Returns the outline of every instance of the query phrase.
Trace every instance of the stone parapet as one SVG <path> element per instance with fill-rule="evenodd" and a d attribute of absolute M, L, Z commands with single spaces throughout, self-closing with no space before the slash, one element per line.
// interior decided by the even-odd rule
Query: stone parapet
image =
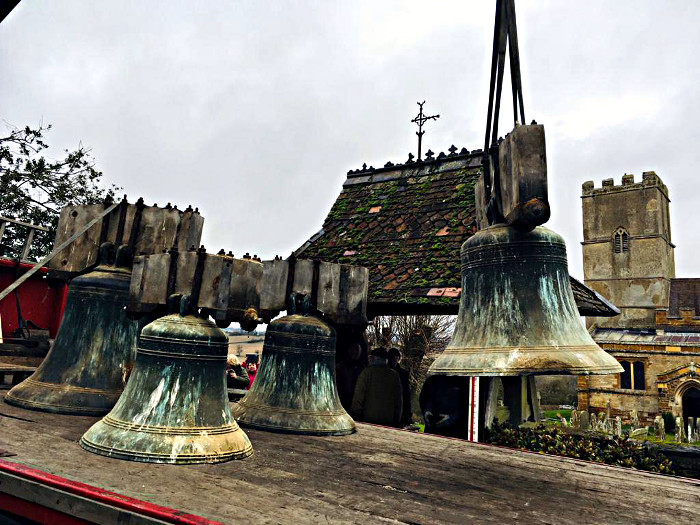
<path fill-rule="evenodd" d="M 596 188 L 593 181 L 587 181 L 582 184 L 582 198 L 589 197 L 596 195 L 621 192 L 656 187 L 667 199 L 669 198 L 668 189 L 659 176 L 653 171 L 648 171 L 642 173 L 642 180 L 636 183 L 634 174 L 624 174 L 620 185 L 615 185 L 614 179 L 610 178 L 604 179 L 600 188 Z"/>

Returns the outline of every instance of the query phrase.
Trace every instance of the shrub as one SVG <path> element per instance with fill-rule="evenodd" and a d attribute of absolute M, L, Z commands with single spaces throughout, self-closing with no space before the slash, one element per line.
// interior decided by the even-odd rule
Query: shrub
<path fill-rule="evenodd" d="M 547 427 L 543 426 L 514 428 L 507 423 L 494 423 L 491 429 L 486 429 L 484 442 L 507 447 L 574 458 L 668 474 L 673 474 L 672 464 L 668 459 L 656 450 L 651 450 L 630 440 L 628 434 L 613 438 L 597 438 L 565 432 L 560 427 Z"/>

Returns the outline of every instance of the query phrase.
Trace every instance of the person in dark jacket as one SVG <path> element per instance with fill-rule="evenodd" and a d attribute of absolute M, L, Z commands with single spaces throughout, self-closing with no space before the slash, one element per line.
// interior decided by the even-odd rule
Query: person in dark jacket
<path fill-rule="evenodd" d="M 356 420 L 388 426 L 400 426 L 402 413 L 402 392 L 401 381 L 397 373 L 388 366 L 388 355 L 385 348 L 379 347 L 371 352 L 369 366 L 363 370 L 359 377 L 355 389 L 351 409 L 351 414 Z"/>
<path fill-rule="evenodd" d="M 336 367 L 336 381 L 339 398 L 342 405 L 346 411 L 350 411 L 355 388 L 359 376 L 365 367 L 362 361 L 362 346 L 358 343 L 353 343 L 349 345 L 347 352 L 347 358 L 340 362 Z"/>
<path fill-rule="evenodd" d="M 393 347 L 388 350 L 388 366 L 392 369 L 397 372 L 401 381 L 402 389 L 402 411 L 401 426 L 407 426 L 412 424 L 412 415 L 411 394 L 409 382 L 409 374 L 407 370 L 400 366 L 402 355 L 399 349 L 395 347 Z"/>
<path fill-rule="evenodd" d="M 237 357 L 230 353 L 227 358 L 227 367 L 226 371 L 227 387 L 234 389 L 247 389 L 250 383 L 248 372 L 240 363 Z"/>
<path fill-rule="evenodd" d="M 469 411 L 469 378 L 460 376 L 432 376 L 427 378 L 421 390 L 419 400 L 425 423 L 425 432 L 440 435 L 465 439 L 468 435 Z"/>

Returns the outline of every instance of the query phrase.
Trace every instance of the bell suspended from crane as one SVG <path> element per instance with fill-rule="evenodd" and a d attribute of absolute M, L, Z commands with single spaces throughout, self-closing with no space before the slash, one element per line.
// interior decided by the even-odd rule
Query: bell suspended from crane
<path fill-rule="evenodd" d="M 253 450 L 247 435 L 241 430 L 232 416 L 227 394 L 225 376 L 228 336 L 205 316 L 208 312 L 198 313 L 198 309 L 191 307 L 187 296 L 173 295 L 170 300 L 169 308 L 172 313 L 149 324 L 142 330 L 133 371 L 126 388 L 112 411 L 90 428 L 80 440 L 81 447 L 91 452 L 115 458 L 154 463 L 212 463 L 244 458 L 252 454 Z"/>
<path fill-rule="evenodd" d="M 340 403 L 335 380 L 335 357 L 336 337 L 335 330 L 319 318 L 309 315 L 310 301 L 308 296 L 303 297 L 300 314 L 296 314 L 296 295 L 292 298 L 289 310 L 292 314 L 271 322 L 267 329 L 262 353 L 264 357 L 255 380 L 246 396 L 233 407 L 234 416 L 242 426 L 278 432 L 315 435 L 346 435 L 355 432 L 355 424 Z"/>
<path fill-rule="evenodd" d="M 618 362 L 595 343 L 581 321 L 569 281 L 565 245 L 561 236 L 541 226 L 524 233 L 506 224 L 496 224 L 478 232 L 464 243 L 461 250 L 462 288 L 460 307 L 454 334 L 446 349 L 430 367 L 430 375 L 505 376 L 556 374 L 603 374 L 620 372 L 621 368 Z"/>
<path fill-rule="evenodd" d="M 569 282 L 565 243 L 559 235 L 541 226 L 550 216 L 547 187 L 547 172 L 544 127 L 535 123 L 525 126 L 514 4 L 513 0 L 497 0 L 489 104 L 483 162 L 483 176 L 475 188 L 477 217 L 481 230 L 462 244 L 461 267 L 462 289 L 458 317 L 452 338 L 446 349 L 432 364 L 428 373 L 430 381 L 439 381 L 440 376 L 492 377 L 482 385 L 487 397 L 482 422 L 489 426 L 494 415 L 498 385 L 502 385 L 505 404 L 510 408 L 510 421 L 516 425 L 530 417 L 537 419 L 539 410 L 533 375 L 546 374 L 609 374 L 623 371 L 618 362 L 595 343 L 581 321 Z M 509 47 L 513 102 L 514 130 L 503 139 L 498 138 L 498 120 L 507 42 Z M 477 403 L 478 393 L 472 392 L 472 402 Z"/>
<path fill-rule="evenodd" d="M 131 253 L 126 245 L 119 246 L 115 252 L 112 242 L 105 242 L 99 248 L 99 264 L 93 271 L 75 278 L 69 284 L 64 316 L 52 348 L 34 374 L 10 390 L 5 399 L 8 403 L 24 408 L 66 414 L 89 415 L 104 415 L 113 407 L 124 388 L 135 357 L 139 322 L 128 318 L 125 312 L 131 275 Z"/>

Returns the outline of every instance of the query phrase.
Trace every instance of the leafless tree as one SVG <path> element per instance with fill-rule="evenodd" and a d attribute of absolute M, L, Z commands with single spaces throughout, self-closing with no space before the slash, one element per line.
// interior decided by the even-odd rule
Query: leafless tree
<path fill-rule="evenodd" d="M 420 375 L 421 365 L 425 355 L 442 351 L 446 346 L 452 334 L 456 317 L 445 315 L 420 315 L 416 316 L 383 316 L 375 318 L 373 323 L 367 328 L 366 335 L 370 348 L 375 346 L 396 347 L 400 349 L 403 355 L 402 365 L 409 373 L 409 381 L 413 395 L 422 382 Z"/>

